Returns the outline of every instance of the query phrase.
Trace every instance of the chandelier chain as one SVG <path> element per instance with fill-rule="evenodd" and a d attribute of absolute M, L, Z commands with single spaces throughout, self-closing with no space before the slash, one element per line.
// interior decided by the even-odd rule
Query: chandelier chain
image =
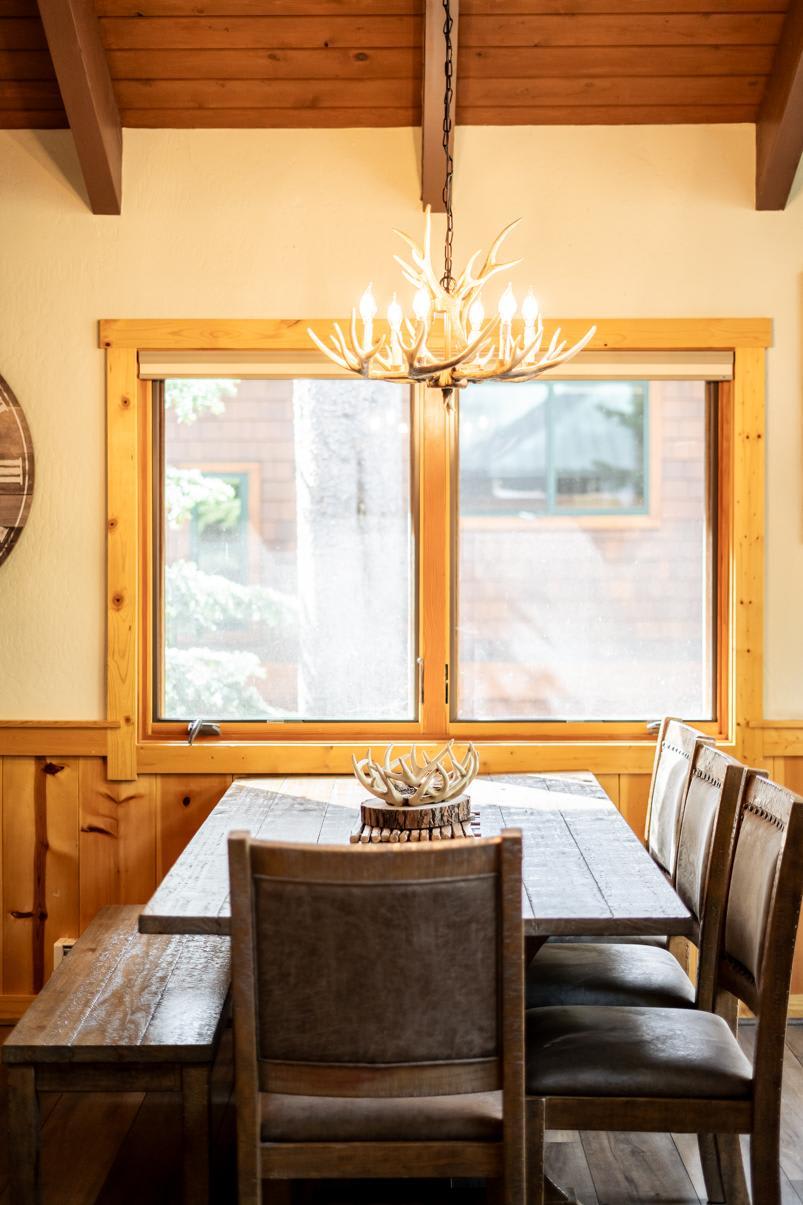
<path fill-rule="evenodd" d="M 453 78 L 454 60 L 452 39 L 453 21 L 449 0 L 443 0 L 444 18 L 443 30 L 445 45 L 444 70 L 444 90 L 443 145 L 445 164 L 445 176 L 442 196 L 446 215 L 446 226 L 444 248 L 444 273 L 440 283 L 446 291 L 450 293 L 454 282 L 452 271 L 453 218 L 452 205 L 453 170 L 452 137 Z"/>

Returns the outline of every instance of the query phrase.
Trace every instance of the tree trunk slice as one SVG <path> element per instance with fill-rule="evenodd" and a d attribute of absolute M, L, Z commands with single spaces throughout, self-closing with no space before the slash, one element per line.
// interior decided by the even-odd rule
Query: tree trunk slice
<path fill-rule="evenodd" d="M 430 805 L 394 807 L 377 801 L 367 801 L 361 807 L 361 818 L 350 834 L 350 842 L 354 844 L 371 844 L 402 843 L 470 838 L 480 835 L 479 830 L 474 828 L 476 814 L 472 814 L 469 796 L 462 796 L 446 803 Z"/>
<path fill-rule="evenodd" d="M 471 818 L 470 796 L 464 795 L 446 802 L 433 804 L 392 806 L 375 799 L 365 801 L 361 806 L 361 816 L 363 824 L 382 829 L 444 829 L 458 822 L 469 822 Z M 442 831 L 441 836 L 448 835 Z"/>

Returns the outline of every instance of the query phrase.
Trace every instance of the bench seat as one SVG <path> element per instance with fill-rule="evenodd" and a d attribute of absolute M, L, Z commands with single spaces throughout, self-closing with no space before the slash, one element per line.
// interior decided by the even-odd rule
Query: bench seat
<path fill-rule="evenodd" d="M 38 1201 L 38 1091 L 175 1091 L 181 1093 L 184 1125 L 184 1200 L 199 1203 L 208 1200 L 209 1079 L 225 1017 L 230 983 L 230 939 L 216 936 L 143 935 L 138 932 L 139 905 L 102 908 L 34 1001 L 0 1050 L 8 1076 L 14 1202 L 24 1205 Z"/>

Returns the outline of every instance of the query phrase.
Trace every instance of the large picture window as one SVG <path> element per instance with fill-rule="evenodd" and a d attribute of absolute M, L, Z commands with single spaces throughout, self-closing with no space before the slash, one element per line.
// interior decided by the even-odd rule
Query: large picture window
<path fill-rule="evenodd" d="M 286 377 L 279 379 L 173 378 L 153 383 L 159 491 L 157 512 L 153 721 L 184 724 L 199 716 L 235 724 L 394 724 L 455 730 L 555 723 L 643 723 L 670 711 L 704 722 L 716 719 L 717 388 L 704 380 L 594 379 L 479 385 L 462 390 L 449 418 L 438 392 L 359 380 Z M 433 600 L 444 577 L 450 582 L 442 697 L 426 702 L 421 666 L 431 648 Z M 417 433 L 416 406 L 438 418 L 447 449 L 449 486 L 440 496 L 424 481 L 425 506 L 418 506 L 424 461 L 438 445 L 437 434 Z M 447 542 L 421 543 L 417 517 L 424 508 L 446 511 Z"/>
<path fill-rule="evenodd" d="M 137 756 L 143 766 L 227 766 L 245 773 L 280 764 L 279 749 L 291 750 L 295 772 L 349 766 L 352 753 L 393 743 L 479 740 L 494 766 L 535 764 L 538 747 L 558 765 L 558 747 L 603 744 L 605 763 L 618 766 L 631 747 L 644 773 L 651 721 L 673 713 L 726 740 L 752 681 L 736 668 L 752 664 L 754 612 L 746 609 L 743 578 L 753 551 L 736 534 L 753 504 L 743 425 L 759 353 L 700 347 L 715 326 L 698 333 L 676 324 L 680 338 L 698 340 L 698 350 L 673 351 L 663 328 L 608 326 L 607 346 L 535 382 L 470 384 L 447 398 L 438 390 L 337 375 L 306 343 L 306 333 L 278 320 L 273 326 L 154 326 L 147 349 L 110 352 L 110 365 L 136 365 L 140 488 L 138 502 Z M 123 591 L 111 593 L 110 691 L 128 689 Z M 187 747 L 189 728 L 199 719 L 218 723 L 221 735 L 202 737 L 199 751 Z M 123 580 L 122 545 L 110 527 L 111 582 Z M 124 397 L 111 429 L 120 431 L 127 415 Z M 129 323 L 124 338 L 140 339 L 141 329 Z"/>

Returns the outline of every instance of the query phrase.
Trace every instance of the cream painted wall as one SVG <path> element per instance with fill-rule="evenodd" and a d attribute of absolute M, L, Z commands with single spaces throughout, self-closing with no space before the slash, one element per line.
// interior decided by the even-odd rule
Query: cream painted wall
<path fill-rule="evenodd" d="M 28 528 L 0 574 L 0 718 L 99 718 L 103 716 L 104 446 L 102 353 L 96 348 L 98 317 L 299 316 L 342 312 L 370 278 L 381 297 L 397 285 L 392 227 L 419 230 L 417 131 L 125 131 L 124 217 L 94 217 L 87 211 L 69 133 L 0 132 L 0 369 L 27 411 L 37 455 L 37 488 Z M 803 472 L 801 465 L 803 294 L 803 179 L 785 213 L 753 212 L 753 127 L 466 128 L 457 134 L 457 261 L 513 216 L 527 219 L 516 239 L 546 314 L 573 316 L 771 316 L 776 325 L 769 375 L 766 709 L 771 718 L 803 717 Z"/>

